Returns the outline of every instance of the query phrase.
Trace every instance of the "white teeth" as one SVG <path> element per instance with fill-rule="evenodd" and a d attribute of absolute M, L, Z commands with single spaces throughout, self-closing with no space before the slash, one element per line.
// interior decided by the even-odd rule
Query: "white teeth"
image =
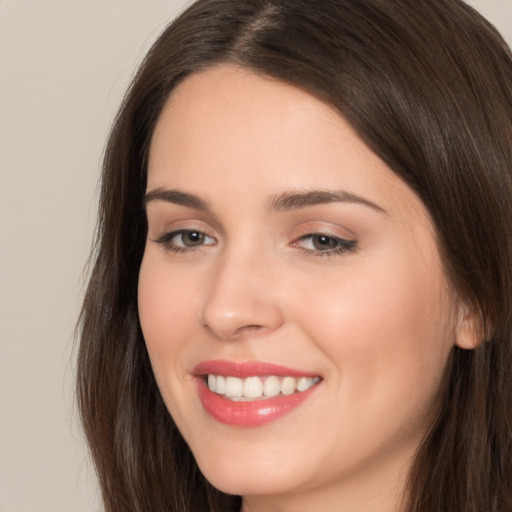
<path fill-rule="evenodd" d="M 280 393 L 281 389 L 281 385 L 279 379 L 275 376 L 271 376 L 266 378 L 264 385 L 264 395 L 267 397 L 272 397 L 276 396 Z"/>
<path fill-rule="evenodd" d="M 303 377 L 298 380 L 297 385 L 297 391 L 301 392 L 306 390 L 313 386 L 315 382 L 314 382 L 313 378 L 305 377 Z"/>
<path fill-rule="evenodd" d="M 290 395 L 294 393 L 296 388 L 296 379 L 292 377 L 287 376 L 282 380 L 281 385 L 281 393 L 285 395 Z"/>
<path fill-rule="evenodd" d="M 256 377 L 252 377 L 244 379 L 243 390 L 243 396 L 247 398 L 258 398 L 262 396 L 263 392 L 263 384 L 260 378 Z"/>
<path fill-rule="evenodd" d="M 225 377 L 223 376 L 216 376 L 216 381 L 215 392 L 219 394 L 225 394 L 226 385 L 225 382 Z"/>
<path fill-rule="evenodd" d="M 247 399 L 258 399 L 263 397 L 274 397 L 282 394 L 286 396 L 298 392 L 303 392 L 310 388 L 320 380 L 320 378 L 302 377 L 298 379 L 290 376 L 281 377 L 271 376 L 261 378 L 256 376 L 250 377 L 243 379 L 237 377 L 208 374 L 207 381 L 208 387 L 211 391 L 235 401 Z"/>
<path fill-rule="evenodd" d="M 216 390 L 216 383 L 217 379 L 216 379 L 215 375 L 209 374 L 208 377 L 208 386 L 210 390 L 211 391 L 215 392 Z"/>
<path fill-rule="evenodd" d="M 226 377 L 225 382 L 225 395 L 228 397 L 241 397 L 243 393 L 243 383 L 242 379 L 235 377 Z"/>

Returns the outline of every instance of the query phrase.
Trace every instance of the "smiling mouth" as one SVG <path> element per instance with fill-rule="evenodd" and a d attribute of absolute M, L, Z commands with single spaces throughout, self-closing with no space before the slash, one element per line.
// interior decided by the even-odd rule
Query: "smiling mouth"
<path fill-rule="evenodd" d="M 310 377 L 276 376 L 272 375 L 263 377 L 253 376 L 242 378 L 231 376 L 209 374 L 205 376 L 205 381 L 210 391 L 228 400 L 239 402 L 247 402 L 267 399 L 282 396 L 288 396 L 305 392 L 321 381 L 320 377 Z"/>
<path fill-rule="evenodd" d="M 324 378 L 314 373 L 261 361 L 244 361 L 212 360 L 200 363 L 192 371 L 196 381 L 198 395 L 205 412 L 212 418 L 218 422 L 236 427 L 258 427 L 275 421 L 297 409 L 315 394 L 321 386 Z"/>

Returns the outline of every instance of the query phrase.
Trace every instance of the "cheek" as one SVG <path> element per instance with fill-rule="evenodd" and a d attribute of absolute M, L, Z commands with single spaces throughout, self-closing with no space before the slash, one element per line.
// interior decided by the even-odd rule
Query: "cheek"
<path fill-rule="evenodd" d="M 190 335 L 191 326 L 198 322 L 194 314 L 196 309 L 193 294 L 194 284 L 189 277 L 186 281 L 176 272 L 171 272 L 169 267 L 164 258 L 148 253 L 144 255 L 139 275 L 138 296 L 138 304 L 140 323 L 152 365 L 157 381 L 162 388 L 170 377 L 179 376 L 183 371 L 180 359 Z"/>
<path fill-rule="evenodd" d="M 388 260 L 385 265 L 348 268 L 312 295 L 310 291 L 309 309 L 297 304 L 298 318 L 302 318 L 303 327 L 332 364 L 330 371 L 340 390 L 340 395 L 348 408 L 359 410 L 364 417 L 375 413 L 374 421 L 391 409 L 404 418 L 416 416 L 419 420 L 430 410 L 439 390 L 454 339 L 449 302 L 441 291 L 443 279 L 436 269 L 419 267 L 417 261 L 404 259 Z M 309 283 L 306 288 L 315 290 Z M 410 407 L 418 408 L 415 412 Z"/>

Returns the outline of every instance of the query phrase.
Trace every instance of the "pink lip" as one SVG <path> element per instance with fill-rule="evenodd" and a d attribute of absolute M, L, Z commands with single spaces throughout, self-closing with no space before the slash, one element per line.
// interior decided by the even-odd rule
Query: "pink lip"
<path fill-rule="evenodd" d="M 204 379 L 206 374 L 227 375 L 243 378 L 254 376 L 276 376 L 313 377 L 317 375 L 272 364 L 260 362 L 235 362 L 218 360 L 200 363 L 194 370 L 197 384 L 199 397 L 205 411 L 213 418 L 222 423 L 234 426 L 249 427 L 259 426 L 276 420 L 297 408 L 314 393 L 318 386 L 317 384 L 306 391 L 286 396 L 282 395 L 273 398 L 263 399 L 248 402 L 234 401 L 224 398 L 209 390 Z"/>
<path fill-rule="evenodd" d="M 216 375 L 233 376 L 241 378 L 245 378 L 253 376 L 273 376 L 314 377 L 318 375 L 310 372 L 290 368 L 265 362 L 253 361 L 247 361 L 237 362 L 225 360 L 214 360 L 202 362 L 193 369 L 193 373 L 197 376 L 202 375 L 212 374 Z"/>

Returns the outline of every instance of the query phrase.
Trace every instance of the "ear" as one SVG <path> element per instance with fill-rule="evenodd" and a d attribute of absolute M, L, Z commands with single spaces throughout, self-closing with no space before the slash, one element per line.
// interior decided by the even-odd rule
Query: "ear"
<path fill-rule="evenodd" d="M 455 344 L 461 349 L 470 350 L 477 348 L 483 341 L 483 330 L 481 313 L 477 307 L 468 308 L 465 304 L 461 304 L 459 314 L 459 325 L 456 334 Z"/>

